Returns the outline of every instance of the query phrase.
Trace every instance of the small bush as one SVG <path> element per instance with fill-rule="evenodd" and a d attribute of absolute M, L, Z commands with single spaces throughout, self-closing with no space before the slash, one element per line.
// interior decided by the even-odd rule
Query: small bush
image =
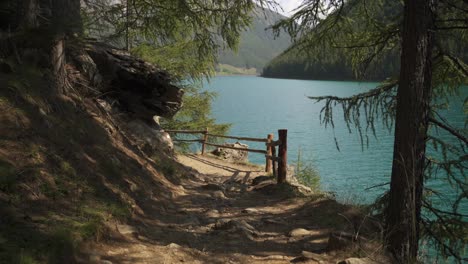
<path fill-rule="evenodd" d="M 302 154 L 301 149 L 299 149 L 297 162 L 295 164 L 295 175 L 299 182 L 309 187 L 313 190 L 319 190 L 320 186 L 320 176 L 315 166 L 312 162 L 304 163 L 301 158 Z"/>

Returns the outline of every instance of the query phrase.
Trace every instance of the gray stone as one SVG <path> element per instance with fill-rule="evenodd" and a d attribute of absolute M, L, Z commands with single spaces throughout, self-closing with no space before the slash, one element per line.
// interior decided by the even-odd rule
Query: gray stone
<path fill-rule="evenodd" d="M 368 258 L 349 258 L 347 259 L 342 261 L 336 262 L 339 264 L 375 264 L 380 263 L 375 261 L 374 261 Z"/>
<path fill-rule="evenodd" d="M 220 216 L 220 214 L 218 210 L 213 209 L 211 210 L 210 210 L 206 212 L 206 216 L 213 218 L 216 218 Z"/>
<path fill-rule="evenodd" d="M 127 235 L 129 234 L 136 235 L 138 234 L 138 230 L 134 227 L 127 225 L 117 225 L 117 231 L 123 235 Z"/>
<path fill-rule="evenodd" d="M 181 246 L 175 243 L 172 243 L 166 246 L 167 247 L 173 249 L 177 249 L 181 248 Z"/>
<path fill-rule="evenodd" d="M 298 237 L 309 236 L 311 233 L 311 231 L 301 228 L 298 228 L 293 230 L 289 233 L 290 238 L 291 237 Z"/>
<path fill-rule="evenodd" d="M 152 127 L 143 121 L 137 119 L 132 121 L 127 124 L 127 129 L 132 136 L 135 141 L 144 148 L 152 150 L 165 151 L 172 152 L 174 148 L 173 142 L 169 134 L 161 130 L 157 130 L 156 127 Z"/>
<path fill-rule="evenodd" d="M 216 191 L 214 192 L 213 193 L 213 197 L 219 199 L 227 199 L 223 192 L 221 191 Z"/>
<path fill-rule="evenodd" d="M 254 208 L 247 208 L 243 210 L 242 209 L 242 213 L 250 214 L 254 214 L 259 213 L 259 210 L 258 210 Z"/>
<path fill-rule="evenodd" d="M 233 234 L 244 235 L 251 240 L 254 240 L 254 237 L 258 237 L 259 235 L 258 231 L 251 225 L 245 221 L 243 220 L 237 221 L 239 220 L 228 220 L 222 219 L 218 221 L 217 221 L 214 227 L 212 228 L 215 230 L 226 230 Z"/>
<path fill-rule="evenodd" d="M 166 72 L 136 57 L 125 51 L 117 49 L 107 44 L 92 41 L 88 41 L 85 46 L 83 51 L 78 52 L 74 57 L 80 71 L 95 83 L 99 81 L 98 73 L 105 81 L 100 86 L 100 92 L 106 93 L 106 97 L 117 100 L 124 111 L 133 113 L 136 118 L 147 121 L 151 120 L 156 115 L 169 118 L 173 116 L 179 111 L 182 106 L 183 89 L 173 85 L 173 77 Z"/>
<path fill-rule="evenodd" d="M 217 156 L 222 159 L 232 162 L 248 162 L 248 152 L 239 150 L 224 148 L 218 148 L 211 153 L 216 156 Z M 228 143 L 224 144 L 226 146 L 238 148 L 249 148 L 249 146 L 248 145 L 237 142 L 233 144 Z"/>

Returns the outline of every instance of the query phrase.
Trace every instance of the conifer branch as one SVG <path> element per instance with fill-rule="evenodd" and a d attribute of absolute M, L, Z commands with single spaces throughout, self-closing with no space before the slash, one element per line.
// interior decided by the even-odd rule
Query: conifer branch
<path fill-rule="evenodd" d="M 429 122 L 433 123 L 434 124 L 443 129 L 451 134 L 456 137 L 463 142 L 468 146 L 468 138 L 466 137 L 461 133 L 455 129 L 439 121 L 432 117 L 429 117 Z"/>

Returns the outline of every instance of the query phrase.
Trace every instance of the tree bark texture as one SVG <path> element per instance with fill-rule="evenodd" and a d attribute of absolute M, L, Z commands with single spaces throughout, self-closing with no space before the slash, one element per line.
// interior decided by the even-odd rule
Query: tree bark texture
<path fill-rule="evenodd" d="M 395 138 L 389 202 L 386 214 L 386 236 L 388 248 L 401 264 L 416 261 L 420 231 L 419 225 L 420 221 L 425 162 L 426 143 L 431 99 L 432 65 L 431 58 L 433 46 L 433 33 L 435 0 L 404 0 L 404 20 L 402 30 L 402 46 L 400 80 L 397 95 L 397 109 L 395 127 Z"/>

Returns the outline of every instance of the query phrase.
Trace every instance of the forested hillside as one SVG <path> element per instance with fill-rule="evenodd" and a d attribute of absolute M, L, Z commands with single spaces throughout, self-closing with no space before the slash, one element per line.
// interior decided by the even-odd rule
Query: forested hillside
<path fill-rule="evenodd" d="M 296 36 L 296 42 L 292 44 L 282 53 L 267 63 L 262 72 L 262 77 L 297 79 L 326 80 L 354 80 L 379 81 L 398 76 L 400 64 L 400 50 L 396 48 L 398 44 L 392 39 L 379 39 L 386 36 L 374 36 L 369 32 L 364 38 L 377 38 L 375 45 L 382 43 L 388 43 L 385 48 L 376 47 L 356 46 L 350 42 L 359 42 L 363 40 L 344 30 L 331 34 L 327 33 L 326 23 L 322 23 L 326 26 L 319 26 L 306 36 Z M 373 5 L 369 5 L 366 12 L 379 17 L 388 23 L 387 27 L 393 27 L 396 21 L 402 19 L 396 14 L 401 7 L 398 3 L 391 1 L 383 1 L 386 3 L 384 8 L 373 10 Z M 437 49 L 448 50 L 464 61 L 468 61 L 468 45 L 453 40 L 453 35 L 448 35 L 438 40 Z M 354 2 L 350 0 L 350 11 L 349 15 L 350 19 L 344 23 L 353 27 L 362 24 L 366 18 L 358 8 L 353 8 Z M 330 24 L 335 19 L 331 15 Z M 322 40 L 308 41 L 313 38 Z M 332 42 L 330 35 L 335 35 Z M 393 28 L 394 34 L 399 31 Z"/>
<path fill-rule="evenodd" d="M 289 36 L 285 34 L 280 35 L 278 38 L 275 38 L 271 29 L 266 29 L 284 17 L 276 12 L 257 8 L 253 15 L 253 21 L 251 27 L 249 28 L 241 34 L 238 50 L 237 52 L 229 49 L 226 49 L 220 52 L 218 60 L 220 64 L 225 64 L 240 68 L 244 68 L 246 69 L 253 68 L 257 69 L 257 72 L 261 72 L 262 68 L 272 59 L 286 49 L 291 43 Z"/>
<path fill-rule="evenodd" d="M 399 67 L 399 58 L 395 52 L 388 54 L 384 60 L 380 63 L 370 67 L 366 73 L 362 78 L 358 77 L 352 67 L 351 59 L 346 58 L 341 49 L 336 49 L 331 53 L 327 53 L 327 57 L 322 59 L 317 59 L 309 58 L 300 53 L 298 49 L 292 48 L 279 55 L 271 61 L 264 67 L 262 75 L 264 77 L 278 78 L 297 79 L 333 80 L 381 80 L 393 76 L 398 73 Z"/>

